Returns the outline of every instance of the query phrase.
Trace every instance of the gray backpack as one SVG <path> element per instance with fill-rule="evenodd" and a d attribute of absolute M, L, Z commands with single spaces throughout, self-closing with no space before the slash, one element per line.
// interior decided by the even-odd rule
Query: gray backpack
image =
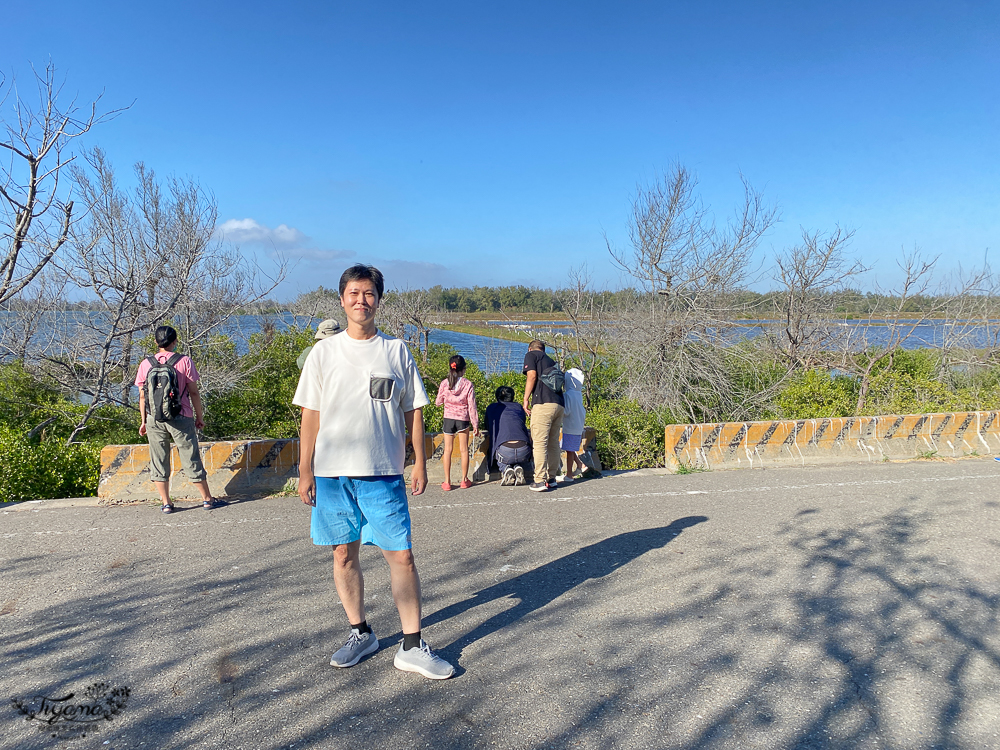
<path fill-rule="evenodd" d="M 542 383 L 546 385 L 551 390 L 556 393 L 563 393 L 565 388 L 565 375 L 557 363 L 539 375 Z"/>
<path fill-rule="evenodd" d="M 175 352 L 165 363 L 160 363 L 152 356 L 146 357 L 151 366 L 146 378 L 146 396 L 147 410 L 153 417 L 156 422 L 169 422 L 181 414 L 180 390 L 178 375 L 174 366 L 184 355 Z"/>

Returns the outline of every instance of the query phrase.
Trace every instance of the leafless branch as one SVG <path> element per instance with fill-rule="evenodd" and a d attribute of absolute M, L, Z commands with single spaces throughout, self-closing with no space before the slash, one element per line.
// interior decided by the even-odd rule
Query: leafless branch
<path fill-rule="evenodd" d="M 0 162 L 0 286 L 0 304 L 14 297 L 33 282 L 66 243 L 74 216 L 74 204 L 60 187 L 61 172 L 76 158 L 67 152 L 70 145 L 97 125 L 114 118 L 128 107 L 99 113 L 100 96 L 85 106 L 78 106 L 75 99 L 66 102 L 51 62 L 42 72 L 34 71 L 37 99 L 32 103 L 23 97 L 12 79 L 1 101 L 11 111 L 7 117 L 0 114 L 4 134 L 0 140 L 0 151 L 6 151 L 10 160 Z"/>

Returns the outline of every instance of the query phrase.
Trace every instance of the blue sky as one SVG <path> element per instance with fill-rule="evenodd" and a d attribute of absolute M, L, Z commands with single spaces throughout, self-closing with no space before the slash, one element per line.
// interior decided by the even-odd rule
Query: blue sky
<path fill-rule="evenodd" d="M 103 146 L 122 174 L 139 159 L 162 174 L 191 175 L 215 193 L 228 235 L 265 262 L 276 248 L 298 261 L 278 297 L 336 283 L 344 266 L 356 261 L 377 263 L 394 286 L 529 284 L 560 287 L 570 267 L 586 263 L 599 285 L 627 284 L 610 263 L 604 237 L 626 244 L 625 220 L 635 188 L 679 161 L 698 175 L 702 198 L 723 218 L 741 197 L 740 173 L 781 207 L 782 221 L 762 243 L 761 258 L 798 240 L 801 229 L 828 230 L 837 224 L 857 230 L 851 250 L 875 266 L 864 283 L 892 284 L 903 248 L 941 256 L 942 271 L 981 263 L 988 248 L 1000 248 L 1000 3 L 960 0 L 941 2 L 577 2 L 385 3 L 375 2 L 53 2 L 42 13 L 25 2 L 5 9 L 5 26 L 38 31 L 5 35 L 2 69 L 23 79 L 50 59 L 66 78 L 66 89 L 87 98 L 103 90 L 108 107 L 136 102 L 126 114 L 94 131 L 87 144 Z"/>

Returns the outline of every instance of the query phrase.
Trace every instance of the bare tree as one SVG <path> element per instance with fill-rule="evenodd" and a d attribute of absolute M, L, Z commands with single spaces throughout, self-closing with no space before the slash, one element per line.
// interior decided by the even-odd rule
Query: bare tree
<path fill-rule="evenodd" d="M 764 203 L 763 194 L 756 190 L 743 178 L 744 200 L 725 227 L 720 229 L 695 193 L 698 181 L 685 167 L 678 165 L 661 179 L 649 185 L 638 187 L 628 224 L 631 249 L 621 251 L 607 243 L 613 260 L 649 290 L 668 297 L 681 307 L 696 304 L 700 296 L 737 289 L 745 280 L 751 268 L 752 255 L 763 235 L 778 219 L 777 209 Z"/>
<path fill-rule="evenodd" d="M 34 74 L 36 101 L 25 99 L 12 80 L 0 97 L 0 107 L 9 111 L 2 119 L 4 135 L 0 143 L 0 152 L 8 157 L 0 160 L 0 225 L 2 233 L 0 265 L 0 304 L 15 296 L 37 277 L 67 241 L 74 215 L 74 202 L 68 199 L 69 190 L 63 187 L 63 172 L 75 157 L 69 153 L 69 145 L 97 124 L 111 119 L 123 109 L 98 114 L 100 97 L 84 106 L 79 106 L 74 98 L 66 102 L 61 85 L 56 80 L 54 65 L 50 63 L 43 72 Z"/>
<path fill-rule="evenodd" d="M 643 288 L 624 300 L 612 346 L 625 371 L 626 394 L 647 408 L 666 408 L 676 416 L 699 420 L 723 414 L 739 415 L 753 408 L 727 378 L 727 344 L 735 309 L 736 293 L 752 271 L 754 252 L 763 234 L 777 221 L 777 209 L 765 203 L 762 195 L 743 180 L 744 198 L 731 220 L 721 229 L 695 194 L 696 180 L 689 171 L 679 165 L 657 182 L 638 188 L 628 225 L 631 248 L 619 249 L 607 244 L 613 260 L 637 280 Z"/>
<path fill-rule="evenodd" d="M 897 288 L 887 291 L 879 290 L 882 294 L 881 299 L 889 301 L 886 307 L 873 311 L 872 318 L 882 317 L 879 326 L 868 325 L 858 329 L 858 336 L 844 343 L 843 368 L 854 372 L 859 382 L 859 393 L 855 414 L 861 414 L 868 402 L 873 376 L 882 366 L 891 367 L 898 352 L 932 320 L 943 314 L 955 300 L 972 295 L 990 276 L 987 268 L 976 271 L 962 279 L 961 287 L 948 294 L 929 295 L 938 256 L 926 261 L 917 250 L 905 254 L 898 264 L 903 273 L 903 279 Z M 916 298 L 930 299 L 931 305 L 922 305 L 919 312 L 912 312 L 911 303 Z M 877 333 L 880 340 L 872 340 Z"/>
<path fill-rule="evenodd" d="M 572 356 L 575 365 L 581 368 L 585 375 L 584 394 L 587 404 L 591 402 L 593 377 L 595 369 L 608 350 L 609 336 L 613 320 L 603 295 L 596 295 L 591 288 L 591 275 L 587 265 L 570 269 L 568 288 L 559 293 L 561 307 L 570 321 L 572 332 L 572 339 L 567 353 Z"/>
<path fill-rule="evenodd" d="M 53 323 L 63 305 L 66 280 L 61 274 L 53 273 L 51 266 L 36 276 L 35 282 L 7 300 L 4 311 L 0 313 L 3 317 L 3 323 L 0 327 L 0 361 L 12 359 L 26 364 L 35 352 L 50 348 L 58 329 Z"/>
<path fill-rule="evenodd" d="M 68 440 L 73 441 L 103 404 L 129 405 L 135 340 L 169 319 L 180 331 L 184 344 L 194 353 L 207 380 L 216 379 L 215 388 L 234 384 L 241 374 L 227 370 L 224 353 L 235 355 L 230 344 L 212 337 L 246 305 L 265 297 L 284 277 L 284 265 L 270 278 L 233 248 L 214 237 L 217 214 L 216 201 L 193 180 L 171 179 L 161 184 L 151 170 L 141 163 L 135 166 L 136 185 L 132 192 L 123 189 L 112 167 L 101 150 L 86 152 L 89 169 L 74 168 L 73 175 L 77 190 L 88 207 L 85 217 L 71 228 L 70 254 L 59 264 L 71 282 L 92 297 L 97 309 L 73 318 L 66 333 L 46 356 L 48 372 L 65 388 L 86 397 L 88 407 L 75 426 Z"/>
<path fill-rule="evenodd" d="M 837 228 L 829 234 L 802 232 L 802 242 L 778 255 L 775 262 L 775 281 L 780 285 L 775 298 L 780 305 L 781 327 L 764 328 L 768 339 L 786 360 L 790 368 L 807 368 L 818 364 L 824 350 L 834 347 L 834 341 L 843 332 L 833 322 L 839 292 L 843 290 L 849 281 L 868 270 L 860 260 L 852 260 L 844 252 L 855 232 Z"/>
<path fill-rule="evenodd" d="M 380 325 L 384 330 L 414 346 L 422 355 L 423 362 L 427 362 L 432 317 L 437 310 L 432 296 L 427 290 L 418 289 L 387 292 L 380 308 Z"/>
<path fill-rule="evenodd" d="M 985 260 L 982 269 L 965 272 L 960 268 L 949 283 L 952 289 L 943 324 L 941 371 L 940 377 L 951 386 L 966 388 L 971 394 L 975 404 L 981 403 L 992 386 L 992 378 L 985 377 L 997 364 L 1000 353 L 1000 280 Z"/>
<path fill-rule="evenodd" d="M 330 318 L 336 318 L 342 326 L 346 325 L 346 318 L 341 307 L 337 289 L 326 289 L 321 286 L 311 292 L 300 294 L 288 307 L 288 311 L 292 314 L 295 324 L 302 328 L 312 326 L 314 321 L 320 321 Z"/>

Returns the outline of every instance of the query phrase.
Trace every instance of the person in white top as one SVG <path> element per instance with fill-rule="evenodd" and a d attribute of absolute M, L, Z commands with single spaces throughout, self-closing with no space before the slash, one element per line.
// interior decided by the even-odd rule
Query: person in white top
<path fill-rule="evenodd" d="M 305 362 L 293 403 L 303 408 L 300 435 L 299 496 L 311 509 L 311 534 L 314 544 L 333 547 L 335 585 L 352 629 L 346 644 L 332 655 L 331 666 L 350 667 L 378 649 L 378 640 L 365 620 L 364 583 L 360 567 L 360 544 L 378 545 L 389 565 L 392 593 L 402 624 L 403 641 L 393 660 L 398 669 L 415 672 L 432 679 L 446 679 L 454 673 L 454 667 L 433 653 L 421 637 L 421 603 L 420 584 L 411 548 L 411 525 L 403 475 L 407 431 L 412 439 L 414 459 L 411 481 L 413 495 L 420 495 L 427 485 L 422 408 L 429 402 L 413 357 L 404 343 L 377 330 L 375 318 L 384 290 L 383 274 L 373 267 L 357 263 L 342 274 L 339 287 L 340 299 L 348 320 L 347 330 L 318 342 Z"/>

